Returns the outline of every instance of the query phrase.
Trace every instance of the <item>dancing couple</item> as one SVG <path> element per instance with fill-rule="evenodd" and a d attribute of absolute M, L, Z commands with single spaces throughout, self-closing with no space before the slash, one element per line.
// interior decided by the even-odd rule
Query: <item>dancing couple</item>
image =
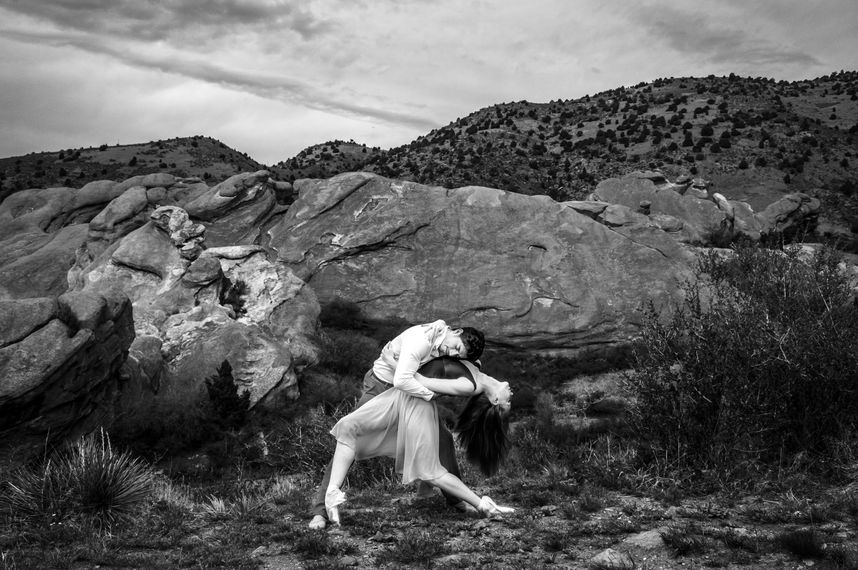
<path fill-rule="evenodd" d="M 341 487 L 353 461 L 380 456 L 396 458 L 396 472 L 401 474 L 403 485 L 419 480 L 423 493 L 435 486 L 442 491 L 449 504 L 462 511 L 477 511 L 486 516 L 513 512 L 511 508 L 499 506 L 487 496 L 480 497 L 462 482 L 455 455 L 453 436 L 440 418 L 433 398 L 437 394 L 470 397 L 455 425 L 468 460 L 475 462 L 486 475 L 494 475 L 507 454 L 508 444 L 505 417 L 509 410 L 512 393 L 508 383 L 499 381 L 481 372 L 477 364 L 484 347 L 484 336 L 474 328 L 452 329 L 442 319 L 434 322 L 411 327 L 386 344 L 379 357 L 364 377 L 363 393 L 354 410 L 339 421 L 331 431 L 337 441 L 335 450 L 313 502 L 310 528 L 321 529 L 330 523 L 339 525 L 339 507 L 346 499 Z"/>

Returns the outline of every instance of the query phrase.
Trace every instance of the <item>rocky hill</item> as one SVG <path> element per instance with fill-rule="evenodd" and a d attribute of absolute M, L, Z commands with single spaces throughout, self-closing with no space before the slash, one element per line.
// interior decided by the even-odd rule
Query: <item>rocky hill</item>
<path fill-rule="evenodd" d="M 291 181 L 302 178 L 327 178 L 340 173 L 360 170 L 385 153 L 378 147 L 368 147 L 363 144 L 359 144 L 351 140 L 347 142 L 336 140 L 308 147 L 295 156 L 274 166 L 272 170 L 277 173 L 284 179 Z"/>
<path fill-rule="evenodd" d="M 858 72 L 842 72 L 806 81 L 790 82 L 741 77 L 667 78 L 616 89 L 573 100 L 556 100 L 548 103 L 510 102 L 484 108 L 420 137 L 407 145 L 380 152 L 367 152 L 364 164 L 349 163 L 345 168 L 376 172 L 384 176 L 449 187 L 480 185 L 531 195 L 544 193 L 556 199 L 580 199 L 590 193 L 600 181 L 641 169 L 659 169 L 669 178 L 702 177 L 727 198 L 745 201 L 758 211 L 790 192 L 806 192 L 822 200 L 823 221 L 848 231 L 858 226 Z M 280 176 L 290 181 L 315 171 L 329 176 L 343 170 L 335 151 L 320 152 L 316 146 L 281 164 Z"/>
<path fill-rule="evenodd" d="M 118 145 L 103 144 L 97 147 L 63 149 L 56 151 L 40 152 L 0 159 L 0 201 L 10 194 L 19 190 L 35 188 L 70 187 L 78 188 L 94 180 L 124 180 L 134 176 L 162 172 L 181 177 L 198 177 L 212 184 L 222 181 L 235 174 L 260 170 L 266 168 L 246 154 L 230 148 L 216 139 L 202 136 L 192 136 L 134 144 Z"/>

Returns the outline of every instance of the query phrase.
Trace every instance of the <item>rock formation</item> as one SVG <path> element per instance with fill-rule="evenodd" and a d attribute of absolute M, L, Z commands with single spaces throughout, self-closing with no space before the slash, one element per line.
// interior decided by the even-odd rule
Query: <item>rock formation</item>
<path fill-rule="evenodd" d="M 43 442 L 47 435 L 54 437 L 80 432 L 111 419 L 115 405 L 127 392 L 136 392 L 132 379 L 120 380 L 121 370 L 134 337 L 131 304 L 121 290 L 106 290 L 100 294 L 89 292 L 68 292 L 56 298 L 47 297 L 0 301 L 0 429 L 0 438 L 7 441 L 28 442 L 33 439 Z"/>
<path fill-rule="evenodd" d="M 271 248 L 314 290 L 323 303 L 339 298 L 357 303 L 370 318 L 396 317 L 415 322 L 436 318 L 481 327 L 494 344 L 518 348 L 577 353 L 620 346 L 637 333 L 643 309 L 652 301 L 657 307 L 677 297 L 679 282 L 690 277 L 690 252 L 643 216 L 621 207 L 612 208 L 625 219 L 616 226 L 593 219 L 569 204 L 558 203 L 545 196 L 528 196 L 480 187 L 448 189 L 386 179 L 369 173 L 343 174 L 327 180 L 305 180 L 294 183 L 300 195 L 283 219 L 269 231 Z M 612 210 L 610 205 L 593 204 L 595 209 Z"/>
<path fill-rule="evenodd" d="M 148 223 L 130 233 L 76 272 L 72 289 L 95 292 L 119 287 L 129 295 L 135 310 L 134 328 L 138 337 L 152 340 L 134 345 L 136 362 L 148 362 L 148 369 L 156 368 L 157 352 L 163 357 L 163 369 L 149 383 L 155 387 L 166 383 L 175 397 L 198 398 L 206 377 L 213 374 L 223 359 L 230 361 L 237 384 L 251 393 L 251 406 L 276 392 L 297 393 L 296 371 L 314 361 L 315 351 L 308 338 L 315 329 L 319 309 L 313 293 L 286 266 L 269 262 L 265 250 L 261 246 L 244 245 L 205 249 L 206 225 L 190 221 L 186 211 L 176 206 L 165 206 L 153 211 Z M 229 305 L 225 300 L 238 283 L 241 291 Z"/>
<path fill-rule="evenodd" d="M 69 432 L 120 405 L 134 406 L 154 397 L 187 400 L 204 397 L 204 382 L 226 358 L 241 389 L 250 391 L 252 405 L 268 404 L 278 394 L 295 395 L 298 373 L 318 358 L 312 339 L 318 321 L 319 303 L 341 299 L 357 303 L 368 318 L 418 322 L 439 318 L 482 328 L 495 346 L 577 355 L 604 353 L 623 346 L 638 334 L 644 309 L 664 307 L 679 299 L 681 282 L 693 277 L 694 244 L 705 243 L 713 231 L 759 239 L 765 233 L 789 230 L 813 220 L 819 204 L 805 195 L 790 195 L 757 215 L 747 204 L 726 200 L 697 179 L 671 183 L 658 173 L 638 173 L 600 183 L 591 200 L 559 203 L 545 196 L 529 196 L 476 186 L 449 189 L 393 180 L 367 173 L 346 173 L 327 180 L 302 180 L 294 183 L 300 197 L 287 210 L 280 202 L 287 189 L 262 171 L 237 175 L 211 188 L 199 180 L 154 173 L 120 182 L 98 181 L 77 189 L 28 190 L 14 194 L 0 204 L 0 362 L 3 375 L 0 428 Z"/>
<path fill-rule="evenodd" d="M 102 181 L 75 188 L 19 191 L 0 204 L 0 327 L 3 331 L 0 358 L 3 382 L 0 394 L 0 430 L 34 433 L 49 430 L 56 435 L 72 432 L 98 418 L 107 420 L 118 410 L 130 410 L 156 398 L 196 399 L 204 395 L 203 382 L 227 358 L 239 386 L 250 391 L 253 406 L 280 393 L 297 394 L 297 372 L 316 359 L 316 349 L 310 339 L 317 325 L 319 306 L 312 291 L 283 264 L 269 262 L 265 249 L 251 243 L 267 219 L 282 210 L 275 198 L 289 189 L 274 184 L 265 171 L 238 175 L 211 189 L 198 179 L 180 179 L 164 174 L 138 176 L 122 182 Z M 190 217 L 184 207 L 188 204 L 197 217 Z"/>
<path fill-rule="evenodd" d="M 741 236 L 757 242 L 762 236 L 778 234 L 792 234 L 804 229 L 812 229 L 818 216 L 820 204 L 818 200 L 802 193 L 790 194 L 771 204 L 763 212 L 757 213 L 745 202 L 728 200 L 718 193 L 712 193 L 705 182 L 698 179 L 685 181 L 681 183 L 670 183 L 660 172 L 634 172 L 621 178 L 612 178 L 602 181 L 591 196 L 591 200 L 624 206 L 632 210 L 638 210 L 641 204 L 647 204 L 647 214 L 652 222 L 686 243 L 700 245 L 709 245 L 714 242 Z"/>

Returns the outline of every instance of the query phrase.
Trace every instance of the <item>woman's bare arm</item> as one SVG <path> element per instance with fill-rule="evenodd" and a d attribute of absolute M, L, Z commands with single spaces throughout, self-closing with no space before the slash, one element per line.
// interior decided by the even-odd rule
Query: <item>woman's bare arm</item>
<path fill-rule="evenodd" d="M 475 389 L 474 385 L 471 380 L 463 376 L 455 379 L 446 379 L 430 378 L 416 372 L 414 377 L 424 386 L 433 392 L 439 394 L 455 396 L 468 396 L 480 393 L 479 389 Z"/>

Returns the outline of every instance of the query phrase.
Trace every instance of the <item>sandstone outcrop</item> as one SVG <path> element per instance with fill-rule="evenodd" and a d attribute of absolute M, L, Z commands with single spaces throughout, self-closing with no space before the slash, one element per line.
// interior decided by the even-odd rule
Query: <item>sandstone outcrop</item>
<path fill-rule="evenodd" d="M 357 303 L 370 318 L 402 318 L 413 323 L 435 318 L 481 327 L 495 344 L 512 347 L 576 353 L 613 348 L 626 342 L 638 332 L 642 309 L 652 301 L 657 307 L 677 297 L 679 282 L 690 277 L 690 251 L 652 223 L 622 224 L 618 229 L 544 196 L 526 196 L 483 187 L 448 189 L 386 179 L 369 173 L 349 173 L 326 180 L 305 180 L 294 183 L 299 196 L 282 220 L 269 231 L 271 248 L 313 289 L 323 303 L 339 298 Z M 635 221 L 635 212 L 617 212 Z"/>
<path fill-rule="evenodd" d="M 110 419 L 116 401 L 122 397 L 122 392 L 133 387 L 119 380 L 120 372 L 134 337 L 131 304 L 121 291 L 105 290 L 104 294 L 72 292 L 56 297 L 0 301 L 0 328 L 3 332 L 0 342 L 0 437 L 7 441 L 44 440 L 46 436 L 58 437 L 83 431 Z"/>
<path fill-rule="evenodd" d="M 107 180 L 92 182 L 79 189 L 67 188 L 33 189 L 12 194 L 0 204 L 0 299 L 59 295 L 68 288 L 66 275 L 70 268 L 87 264 L 119 239 L 147 223 L 152 212 L 159 207 L 193 205 L 192 210 L 200 213 L 199 220 L 207 220 L 212 227 L 209 233 L 209 245 L 231 245 L 235 243 L 252 243 L 262 222 L 278 210 L 275 197 L 286 190 L 272 182 L 266 170 L 235 176 L 211 189 L 197 178 L 181 179 L 165 173 L 136 176 L 121 182 Z"/>
<path fill-rule="evenodd" d="M 317 325 L 319 309 L 314 293 L 283 264 L 269 262 L 265 248 L 251 244 L 265 220 L 284 209 L 276 202 L 292 185 L 276 185 L 264 171 L 236 176 L 212 189 L 198 179 L 179 179 L 167 174 L 141 175 L 121 182 L 98 181 L 79 189 L 61 188 L 17 192 L 0 205 L 0 366 L 3 376 L 0 429 L 9 433 L 50 431 L 58 436 L 121 412 L 138 409 L 157 398 L 199 398 L 204 391 L 203 382 L 227 358 L 238 383 L 250 391 L 253 406 L 280 393 L 297 394 L 297 373 L 317 357 L 311 338 Z M 211 247 L 212 230 L 222 241 Z M 198 217 L 192 218 L 182 206 L 188 204 Z"/>
<path fill-rule="evenodd" d="M 673 234 L 682 241 L 689 244 L 708 245 L 740 236 L 756 241 L 767 235 L 791 234 L 801 230 L 814 228 L 820 205 L 818 200 L 802 193 L 790 194 L 771 204 L 762 212 L 756 214 L 748 203 L 728 199 L 714 192 L 700 179 L 686 180 L 682 183 L 671 183 L 660 172 L 634 172 L 621 178 L 610 178 L 599 183 L 589 200 L 623 206 L 637 212 L 646 203 L 646 213 L 653 223 Z"/>
<path fill-rule="evenodd" d="M 251 393 L 251 406 L 282 391 L 291 396 L 297 393 L 297 371 L 315 360 L 315 349 L 309 338 L 316 328 L 318 305 L 313 292 L 284 265 L 270 262 L 264 249 L 255 245 L 240 245 L 203 249 L 208 233 L 205 224 L 191 221 L 186 211 L 176 206 L 164 206 L 152 212 L 148 223 L 130 233 L 75 273 L 73 289 L 95 292 L 118 287 L 127 292 L 134 306 L 137 337 L 149 341 L 136 343 L 126 374 L 140 374 L 153 389 L 167 388 L 173 398 L 198 398 L 206 378 L 213 374 L 224 359 L 229 360 L 237 384 Z M 238 286 L 241 290 L 227 300 Z"/>
<path fill-rule="evenodd" d="M 211 247 L 241 244 L 252 244 L 258 237 L 261 225 L 273 212 L 277 203 L 277 190 L 273 183 L 269 183 L 269 174 L 266 170 L 253 173 L 245 173 L 233 176 L 210 189 L 185 205 L 188 214 L 195 219 L 201 220 L 207 223 L 207 243 Z"/>

